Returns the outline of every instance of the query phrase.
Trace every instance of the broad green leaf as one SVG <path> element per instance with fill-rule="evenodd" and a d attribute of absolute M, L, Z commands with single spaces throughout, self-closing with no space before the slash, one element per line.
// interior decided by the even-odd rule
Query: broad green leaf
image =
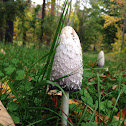
<path fill-rule="evenodd" d="M 0 75 L 1 77 L 4 76 L 4 72 L 3 74 L 0 70 Z"/>
<path fill-rule="evenodd" d="M 12 118 L 14 122 L 15 123 L 19 123 L 20 121 L 19 117 L 13 114 L 10 114 L 10 115 Z"/>
<path fill-rule="evenodd" d="M 122 87 L 122 93 L 123 91 L 126 95 L 126 85 L 123 84 Z"/>
<path fill-rule="evenodd" d="M 11 66 L 8 67 L 3 70 L 7 73 L 5 74 L 11 74 L 17 69 L 15 67 Z"/>
<path fill-rule="evenodd" d="M 19 60 L 17 59 L 12 59 L 11 62 L 16 65 L 17 64 L 19 63 Z"/>
<path fill-rule="evenodd" d="M 108 108 L 112 108 L 112 103 L 113 105 L 112 101 L 108 100 L 106 100 L 106 107 Z"/>
<path fill-rule="evenodd" d="M 92 106 L 93 104 L 93 100 L 91 96 L 86 89 L 82 89 L 84 90 L 80 92 L 82 95 L 82 92 L 84 96 L 81 96 L 81 99 L 86 103 L 87 103 Z"/>
<path fill-rule="evenodd" d="M 93 73 L 88 71 L 89 72 L 85 71 L 84 70 L 83 75 L 85 78 L 91 78 L 95 75 Z"/>
<path fill-rule="evenodd" d="M 8 107 L 7 107 L 10 111 L 14 111 L 18 109 L 18 104 L 15 102 L 9 102 Z"/>
<path fill-rule="evenodd" d="M 3 65 L 7 67 L 8 65 L 9 67 L 9 63 L 5 63 L 7 62 L 3 63 Z"/>
<path fill-rule="evenodd" d="M 31 84 L 32 83 L 28 82 L 25 84 L 25 90 L 28 91 L 34 88 Z"/>
<path fill-rule="evenodd" d="M 77 112 L 81 111 L 81 109 L 75 104 L 73 103 L 69 105 L 70 110 L 73 111 L 73 110 Z"/>
<path fill-rule="evenodd" d="M 87 123 L 82 123 L 81 126 L 97 126 L 97 123 L 95 122 L 85 122 Z"/>
<path fill-rule="evenodd" d="M 25 72 L 23 70 L 19 70 L 15 73 L 17 73 L 16 80 L 23 80 L 25 77 Z"/>

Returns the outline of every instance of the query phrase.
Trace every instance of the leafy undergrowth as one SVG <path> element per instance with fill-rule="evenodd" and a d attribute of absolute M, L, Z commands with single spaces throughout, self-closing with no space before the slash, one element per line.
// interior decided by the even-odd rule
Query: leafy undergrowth
<path fill-rule="evenodd" d="M 84 61 L 84 65 L 83 80 L 82 87 L 81 91 L 71 94 L 72 101 L 70 105 L 70 110 L 73 112 L 71 115 L 75 121 L 75 124 L 78 125 L 78 120 L 80 120 L 83 116 L 83 121 L 81 120 L 82 123 L 79 123 L 79 125 L 97 125 L 100 123 L 100 125 L 110 125 L 110 126 L 114 125 L 118 126 L 123 125 L 121 126 L 126 125 L 125 117 L 126 111 L 126 66 L 125 62 L 126 58 L 122 55 L 115 55 L 105 54 L 106 59 L 105 62 L 105 66 L 102 68 L 98 68 L 97 63 L 97 52 L 93 53 L 89 52 L 91 53 L 84 53 L 83 57 Z M 78 119 L 77 117 L 73 115 L 73 114 L 78 115 Z"/>
<path fill-rule="evenodd" d="M 22 125 L 29 125 L 55 126 L 61 125 L 61 113 L 60 108 L 61 100 L 60 96 L 51 96 L 47 94 L 47 85 L 46 78 L 42 79 L 43 75 L 42 74 L 44 70 L 47 60 L 47 56 L 48 50 L 44 48 L 42 49 L 38 49 L 21 47 L 9 45 L 1 45 L 0 62 L 0 83 L 1 87 L 0 98 L 2 102 L 13 119 L 15 124 Z M 106 65 L 102 68 L 98 68 L 96 64 L 97 53 L 83 53 L 84 68 L 82 88 L 80 91 L 70 94 L 70 112 L 69 116 L 74 125 L 80 126 L 94 126 L 99 124 L 101 125 L 113 126 L 111 125 L 120 126 L 125 123 L 126 103 L 126 67 L 124 61 L 125 59 L 121 60 L 117 60 L 121 56 L 115 56 L 112 61 L 108 57 L 107 61 L 108 53 L 106 59 Z"/>

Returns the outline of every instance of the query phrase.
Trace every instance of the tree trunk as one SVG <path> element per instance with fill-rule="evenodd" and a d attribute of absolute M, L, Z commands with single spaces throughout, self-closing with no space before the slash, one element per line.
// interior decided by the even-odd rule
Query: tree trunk
<path fill-rule="evenodd" d="M 123 28 L 122 39 L 120 51 L 124 50 L 123 49 L 124 38 L 125 30 L 126 23 L 126 19 L 125 17 L 124 22 Z"/>
<path fill-rule="evenodd" d="M 45 0 L 43 0 L 42 13 L 41 25 L 41 29 L 40 40 L 40 46 L 43 42 L 43 37 L 44 27 L 43 26 L 45 14 Z"/>
<path fill-rule="evenodd" d="M 55 11 L 55 0 L 51 0 L 51 7 L 50 12 L 51 16 L 50 16 L 52 24 L 54 24 Z M 51 39 L 51 35 L 47 35 L 47 46 L 49 46 Z"/>
<path fill-rule="evenodd" d="M 0 41 L 3 41 L 3 29 L 1 25 L 0 28 Z"/>
<path fill-rule="evenodd" d="M 4 33 L 3 28 L 3 15 L 0 15 L 0 41 L 3 41 L 4 36 L 3 38 L 3 31 Z M 3 0 L 0 0 L 0 3 L 3 3 Z"/>
<path fill-rule="evenodd" d="M 26 43 L 26 39 L 27 35 L 26 37 L 26 31 L 23 31 L 23 45 L 27 44 Z"/>
<path fill-rule="evenodd" d="M 13 20 L 11 20 L 11 14 L 8 14 L 7 16 L 6 23 L 5 36 L 5 43 L 12 43 L 13 41 L 13 34 L 14 26 L 13 28 L 14 24 L 13 26 Z M 8 0 L 3 0 L 3 2 L 8 2 Z"/>
<path fill-rule="evenodd" d="M 14 29 L 13 25 L 13 21 L 7 19 L 6 21 L 6 25 L 5 38 L 5 43 L 13 43 L 13 27 Z"/>
<path fill-rule="evenodd" d="M 27 7 L 23 10 L 23 18 L 22 22 L 23 32 L 23 45 L 27 44 L 26 43 L 27 38 L 26 29 L 24 25 L 25 23 L 25 9 L 27 9 L 28 6 L 29 8 L 31 1 L 32 0 L 27 0 L 26 6 Z"/>
<path fill-rule="evenodd" d="M 55 0 L 51 0 L 51 16 L 55 16 Z"/>
<path fill-rule="evenodd" d="M 73 28 L 73 24 L 76 12 L 75 14 L 75 9 L 74 12 L 73 16 L 71 20 L 71 25 Z"/>

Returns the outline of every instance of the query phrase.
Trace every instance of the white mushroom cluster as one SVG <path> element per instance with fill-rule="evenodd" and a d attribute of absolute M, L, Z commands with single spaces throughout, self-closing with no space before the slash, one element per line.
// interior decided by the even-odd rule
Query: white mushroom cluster
<path fill-rule="evenodd" d="M 63 77 L 69 74 L 70 74 L 70 76 L 63 78 L 57 82 L 65 91 L 76 91 L 81 89 L 82 79 L 83 70 L 82 53 L 82 49 L 81 47 L 79 38 L 77 34 L 73 28 L 69 26 L 67 26 L 62 29 L 60 37 L 60 42 L 56 50 L 56 51 L 53 64 L 51 76 L 50 80 L 55 80 L 59 78 Z M 56 88 L 53 86 L 49 87 L 52 88 Z"/>
<path fill-rule="evenodd" d="M 103 67 L 105 62 L 105 58 L 104 53 L 103 51 L 100 51 L 98 55 L 97 63 L 99 67 Z"/>

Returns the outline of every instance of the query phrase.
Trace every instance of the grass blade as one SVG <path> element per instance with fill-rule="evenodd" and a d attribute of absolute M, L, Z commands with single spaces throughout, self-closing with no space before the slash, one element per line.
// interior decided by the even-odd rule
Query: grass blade
<path fill-rule="evenodd" d="M 114 108 L 115 108 L 120 97 L 121 91 L 120 91 L 117 98 L 112 111 L 110 115 L 110 117 L 108 123 L 108 124 L 112 122 L 114 114 Z"/>
<path fill-rule="evenodd" d="M 71 2 L 70 0 L 69 5 L 68 2 L 68 0 L 67 0 L 65 4 L 65 6 L 63 12 L 65 15 L 63 16 L 64 15 L 61 16 L 62 20 L 63 21 L 58 24 L 61 24 L 57 27 L 59 28 L 57 33 L 56 31 L 56 36 L 53 42 L 52 49 L 50 52 L 52 55 L 53 56 L 49 58 L 52 58 L 50 59 L 50 63 L 49 68 L 47 72 L 47 77 L 48 81 L 50 78 L 52 67 L 54 59 L 56 48 L 57 48 L 59 43 L 56 43 L 56 41 L 59 41 L 59 37 L 62 29 L 63 27 L 64 21 L 65 23 L 66 16 L 68 12 L 68 10 Z M 68 7 L 66 7 L 67 5 L 67 3 L 68 5 Z M 65 10 L 66 8 L 66 12 Z M 60 19 L 60 21 L 61 21 L 61 20 Z"/>
<path fill-rule="evenodd" d="M 80 119 L 77 125 L 78 126 L 80 125 L 84 117 L 88 107 L 86 104 L 86 106 Z"/>
<path fill-rule="evenodd" d="M 29 107 L 25 109 L 36 109 L 47 110 L 57 115 L 62 118 L 63 118 L 60 114 L 48 108 L 44 107 Z M 68 122 L 70 126 L 73 126 L 68 120 L 66 121 Z M 28 124 L 27 126 L 29 126 Z"/>
<path fill-rule="evenodd" d="M 97 76 L 97 84 L 98 96 L 98 120 L 100 124 L 100 100 L 101 96 L 100 89 L 100 79 L 98 73 Z"/>
<path fill-rule="evenodd" d="M 95 115 L 96 111 L 98 107 L 98 104 L 96 104 L 95 110 L 94 110 L 91 118 L 89 122 L 93 122 L 92 121 Z"/>
<path fill-rule="evenodd" d="M 60 35 L 62 23 L 64 14 L 65 14 L 66 5 L 68 4 L 68 0 L 65 2 L 65 3 L 62 14 L 61 13 L 61 17 L 56 31 L 55 36 L 53 40 L 52 44 L 49 55 L 47 61 L 46 66 L 45 64 L 45 69 L 44 70 L 42 80 L 44 77 L 46 72 L 51 60 L 53 60 L 52 57 L 53 57 L 52 54 L 54 50 L 56 44 L 56 40 L 57 40 L 59 35 Z M 49 81 L 50 77 L 51 71 L 49 68 L 49 71 L 47 73 L 47 78 Z"/>

